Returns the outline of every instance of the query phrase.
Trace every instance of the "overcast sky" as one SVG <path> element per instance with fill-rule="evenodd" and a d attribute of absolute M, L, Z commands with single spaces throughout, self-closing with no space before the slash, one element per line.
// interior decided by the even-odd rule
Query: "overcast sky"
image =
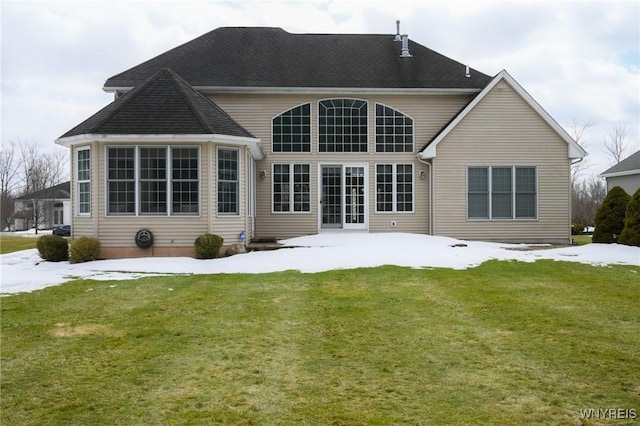
<path fill-rule="evenodd" d="M 626 126 L 627 156 L 640 148 L 640 1 L 515 1 L 456 0 L 440 1 L 371 0 L 232 1 L 14 1 L 0 0 L 2 37 L 2 123 L 2 144 L 22 141 L 39 143 L 45 150 L 55 149 L 54 140 L 110 102 L 113 96 L 102 92 L 102 86 L 107 78 L 216 28 L 224 26 L 265 26 L 280 27 L 292 33 L 395 33 L 397 19 L 401 20 L 401 31 L 417 42 L 490 75 L 505 69 L 571 134 L 574 125 L 593 124 L 583 139 L 587 142 L 589 174 L 599 174 L 611 165 L 603 147 L 609 133 L 615 126 Z"/>

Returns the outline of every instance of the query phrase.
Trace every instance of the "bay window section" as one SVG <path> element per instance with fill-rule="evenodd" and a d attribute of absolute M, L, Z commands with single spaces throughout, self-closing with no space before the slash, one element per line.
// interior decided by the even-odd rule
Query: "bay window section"
<path fill-rule="evenodd" d="M 218 213 L 222 215 L 239 215 L 239 151 L 236 149 L 222 148 L 218 148 L 218 159 L 217 163 L 218 167 Z"/>
<path fill-rule="evenodd" d="M 167 152 L 166 148 L 153 148 L 141 147 L 140 152 L 140 214 L 155 214 L 166 215 L 167 211 Z"/>
<path fill-rule="evenodd" d="M 467 167 L 467 219 L 488 219 L 492 220 L 537 219 L 537 172 L 536 167 L 504 166 L 498 166 L 492 167 L 485 166 L 481 167 Z"/>
<path fill-rule="evenodd" d="M 171 191 L 172 207 L 171 213 L 175 215 L 198 214 L 199 210 L 199 161 L 198 148 L 192 147 L 188 148 L 171 148 L 172 174 L 172 187 Z"/>
<path fill-rule="evenodd" d="M 120 146 L 122 147 L 107 147 L 107 215 L 139 215 L 143 216 L 192 215 L 199 215 L 199 147 L 178 147 Z M 82 193 L 80 193 L 82 204 Z"/>
<path fill-rule="evenodd" d="M 77 197 L 78 201 L 77 208 L 78 215 L 89 215 L 91 212 L 91 180 L 90 157 L 90 148 L 82 148 L 77 150 Z"/>
<path fill-rule="evenodd" d="M 136 213 L 136 197 L 135 190 L 136 186 L 135 163 L 135 147 L 112 147 L 108 149 L 107 160 L 108 164 L 107 181 L 108 192 L 107 197 L 108 213 L 115 215 L 132 215 Z"/>

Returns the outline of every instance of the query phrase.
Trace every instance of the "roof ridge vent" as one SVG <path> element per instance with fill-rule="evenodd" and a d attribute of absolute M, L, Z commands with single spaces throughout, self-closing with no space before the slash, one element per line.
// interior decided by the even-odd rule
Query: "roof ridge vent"
<path fill-rule="evenodd" d="M 394 41 L 401 41 L 402 39 L 402 37 L 400 33 L 400 20 L 396 20 L 396 24 L 397 28 L 396 34 L 394 38 Z"/>
<path fill-rule="evenodd" d="M 408 35 L 403 33 L 402 38 L 402 46 L 401 53 L 400 57 L 411 57 L 414 56 L 410 53 L 408 45 Z"/>

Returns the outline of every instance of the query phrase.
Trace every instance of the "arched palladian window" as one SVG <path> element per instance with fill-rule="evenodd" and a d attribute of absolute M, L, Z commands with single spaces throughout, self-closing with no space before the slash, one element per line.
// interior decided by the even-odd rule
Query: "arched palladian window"
<path fill-rule="evenodd" d="M 367 131 L 367 102 L 362 100 L 352 99 L 330 99 L 320 101 L 318 114 L 319 124 L 319 152 L 367 152 L 368 148 Z"/>
<path fill-rule="evenodd" d="M 310 102 L 290 109 L 272 119 L 272 148 L 273 152 L 311 152 L 311 142 L 310 107 Z"/>
<path fill-rule="evenodd" d="M 413 119 L 404 114 L 400 111 L 382 104 L 376 103 L 376 152 L 413 152 L 413 142 L 414 138 Z"/>

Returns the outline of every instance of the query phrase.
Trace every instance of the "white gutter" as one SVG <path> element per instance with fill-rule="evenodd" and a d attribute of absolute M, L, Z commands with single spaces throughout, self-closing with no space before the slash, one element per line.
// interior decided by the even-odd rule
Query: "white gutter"
<path fill-rule="evenodd" d="M 177 134 L 146 134 L 142 135 L 136 134 L 126 134 L 122 135 L 112 134 L 84 134 L 70 137 L 59 138 L 54 142 L 65 147 L 70 147 L 74 145 L 92 142 L 106 142 L 151 143 L 172 143 L 177 144 L 200 143 L 216 143 L 239 146 L 246 146 L 250 151 L 253 157 L 258 160 L 264 159 L 265 155 L 260 139 L 217 134 L 187 134 L 183 135 Z"/>

